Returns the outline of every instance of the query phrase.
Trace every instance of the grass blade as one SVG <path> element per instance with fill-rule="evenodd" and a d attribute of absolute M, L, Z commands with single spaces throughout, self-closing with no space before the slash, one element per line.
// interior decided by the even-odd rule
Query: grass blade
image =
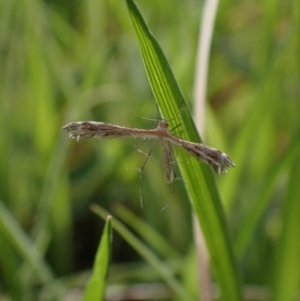
<path fill-rule="evenodd" d="M 112 220 L 111 216 L 107 216 L 107 221 L 101 239 L 96 256 L 95 262 L 94 263 L 93 272 L 85 290 L 83 301 L 97 301 L 104 300 L 105 288 L 106 280 L 108 272 L 111 251 L 112 229 L 111 220 Z"/>
<path fill-rule="evenodd" d="M 163 257 L 170 257 L 176 260 L 180 261 L 181 255 L 175 250 L 173 246 L 169 244 L 167 240 L 158 232 L 154 229 L 141 218 L 137 216 L 125 207 L 120 205 L 115 209 L 115 213 L 120 220 L 124 223 L 128 225 L 146 241 L 152 248 L 158 254 Z"/>
<path fill-rule="evenodd" d="M 166 282 L 169 286 L 180 298 L 180 300 L 193 300 L 187 291 L 174 276 L 172 272 L 167 265 L 156 256 L 149 248 L 133 235 L 124 225 L 114 218 L 113 228 L 150 264 L 161 276 Z M 94 212 L 103 219 L 107 216 L 108 212 L 102 208 L 96 205 L 93 205 L 92 210 Z"/>
<path fill-rule="evenodd" d="M 300 247 L 299 240 L 300 218 L 299 185 L 300 168 L 299 159 L 296 158 L 290 174 L 290 178 L 287 197 L 285 201 L 283 213 L 283 230 L 280 238 L 278 241 L 278 250 L 276 264 L 276 271 L 274 274 L 274 301 L 287 300 L 296 300 L 298 295 L 298 289 L 300 277 L 299 266 L 299 255 Z"/>
<path fill-rule="evenodd" d="M 236 267 L 223 210 L 211 171 L 207 166 L 203 165 L 191 158 L 189 164 L 179 164 L 180 170 L 185 182 L 190 201 L 196 213 L 202 228 L 210 254 L 214 271 L 221 289 L 222 298 L 225 300 L 240 300 L 241 296 Z M 200 138 L 197 132 L 182 94 L 169 65 L 158 43 L 148 28 L 139 11 L 135 4 L 132 0 L 127 0 L 128 9 L 139 40 L 142 54 L 148 77 L 160 111 L 163 118 L 168 119 L 173 119 L 180 111 L 182 119 L 182 124 L 187 131 L 183 134 L 184 138 L 193 141 L 200 142 Z M 178 153 L 177 158 L 178 162 L 186 162 L 186 157 L 182 153 Z"/>
<path fill-rule="evenodd" d="M 270 204 L 272 198 L 270 197 L 283 170 L 299 153 L 300 143 L 298 139 L 298 134 L 294 140 L 294 141 L 282 157 L 269 171 L 266 177 L 266 181 L 263 187 L 263 191 L 257 195 L 261 196 L 258 198 L 250 212 L 247 215 L 238 233 L 236 241 L 236 251 L 238 256 L 242 258 L 245 254 L 254 236 L 256 230 L 259 224 L 261 218 Z"/>
<path fill-rule="evenodd" d="M 48 287 L 48 291 L 52 296 L 56 300 L 60 300 L 61 289 L 58 285 L 53 283 L 55 279 L 51 271 L 45 263 L 34 245 L 30 241 L 26 234 L 22 230 L 13 217 L 7 210 L 4 205 L 0 201 L 0 231 L 8 240 L 12 244 L 16 250 L 24 259 L 36 273 L 42 282 L 44 284 Z"/>

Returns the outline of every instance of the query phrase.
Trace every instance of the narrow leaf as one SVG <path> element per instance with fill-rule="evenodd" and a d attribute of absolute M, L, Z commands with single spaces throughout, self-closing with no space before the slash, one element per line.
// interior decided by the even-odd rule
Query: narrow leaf
<path fill-rule="evenodd" d="M 297 300 L 297 295 L 299 299 L 299 290 L 300 270 L 299 272 L 300 260 L 299 254 L 300 250 L 299 234 L 300 224 L 300 213 L 299 190 L 299 184 L 300 170 L 299 157 L 295 158 L 291 173 L 290 174 L 290 178 L 287 196 L 285 200 L 283 215 L 283 230 L 280 238 L 278 242 L 278 249 L 276 265 L 276 271 L 274 274 L 274 301 L 286 300 L 287 301 Z"/>
<path fill-rule="evenodd" d="M 178 162 L 186 162 L 179 164 L 181 173 L 186 184 L 186 188 L 189 198 L 201 225 L 209 251 L 214 271 L 221 289 L 221 295 L 224 300 L 241 300 L 241 295 L 237 272 L 225 217 L 213 176 L 211 171 L 208 166 L 201 164 L 193 158 L 189 158 L 189 164 L 186 164 L 187 159 L 185 154 L 179 151 L 176 155 Z M 200 138 L 197 132 L 183 96 L 165 56 L 162 51 L 158 43 L 148 28 L 143 18 L 135 4 L 132 0 L 127 0 L 128 9 L 139 40 L 142 54 L 149 80 L 162 116 L 164 119 L 172 119 L 180 113 L 182 119 L 181 123 L 184 129 L 188 129 L 183 133 L 184 138 L 196 142 L 200 142 Z M 178 124 L 177 120 L 170 121 L 174 125 Z"/>
<path fill-rule="evenodd" d="M 275 165 L 271 167 L 267 174 L 265 182 L 263 186 L 263 190 L 259 193 L 258 192 L 259 197 L 255 202 L 251 210 L 247 215 L 241 227 L 238 232 L 236 240 L 236 251 L 238 256 L 242 258 L 246 253 L 255 235 L 256 230 L 259 224 L 261 219 L 269 205 L 271 200 L 272 200 L 271 195 L 273 192 L 277 182 L 283 170 L 299 153 L 300 147 L 299 134 L 297 134 L 293 142 L 284 154 L 278 161 Z"/>
<path fill-rule="evenodd" d="M 60 296 L 62 289 L 58 283 L 54 284 L 54 277 L 50 269 L 41 256 L 41 255 L 33 244 L 28 237 L 20 227 L 8 210 L 7 210 L 4 205 L 0 200 L 0 231 L 7 239 L 22 257 L 36 273 L 43 284 L 49 288 L 49 292 L 55 300 L 60 300 Z"/>
<path fill-rule="evenodd" d="M 111 221 L 111 216 L 107 216 L 107 221 L 100 241 L 95 260 L 92 275 L 88 283 L 84 293 L 83 301 L 99 301 L 104 300 L 106 279 L 107 277 L 109 266 L 111 250 L 112 224 Z"/>
<path fill-rule="evenodd" d="M 120 222 L 115 218 L 114 219 L 113 228 L 146 260 L 153 268 L 153 269 L 157 271 L 166 282 L 171 289 L 180 297 L 180 300 L 188 301 L 193 300 L 188 292 L 180 283 L 174 276 L 167 264 L 162 261 L 142 242 L 136 237 Z M 92 210 L 103 219 L 109 213 L 102 208 L 96 205 L 93 205 Z"/>

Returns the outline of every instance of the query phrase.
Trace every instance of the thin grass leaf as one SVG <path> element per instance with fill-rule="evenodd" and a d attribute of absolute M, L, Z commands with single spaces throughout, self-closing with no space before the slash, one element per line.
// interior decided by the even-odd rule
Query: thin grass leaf
<path fill-rule="evenodd" d="M 235 140 L 232 150 L 232 154 L 236 163 L 239 167 L 235 173 L 231 173 L 228 177 L 224 177 L 221 182 L 220 189 L 222 191 L 222 195 L 226 211 L 230 212 L 232 208 L 235 194 L 236 194 L 242 176 L 243 166 L 248 164 L 249 156 L 260 152 L 261 148 L 259 143 L 252 144 L 254 140 L 260 131 L 260 127 L 258 125 L 267 118 L 274 118 L 273 112 L 269 109 L 274 107 L 274 99 L 276 99 L 278 92 L 274 87 L 280 86 L 281 78 L 277 75 L 282 73 L 281 69 L 284 64 L 286 64 L 286 58 L 291 55 L 289 53 L 293 40 L 294 33 L 289 33 L 286 37 L 284 43 L 277 49 L 278 53 L 273 56 L 268 55 L 269 57 L 267 67 L 262 68 L 264 73 L 257 87 L 257 91 L 250 93 L 255 100 L 251 107 L 242 127 Z M 261 154 L 262 158 L 265 154 Z"/>
<path fill-rule="evenodd" d="M 150 264 L 154 270 L 156 270 L 166 282 L 171 289 L 179 296 L 180 300 L 193 300 L 189 293 L 174 276 L 172 272 L 166 264 L 162 261 L 144 244 L 127 229 L 124 225 L 114 218 L 113 228 Z M 94 212 L 103 219 L 109 214 L 106 210 L 94 204 L 91 209 Z"/>
<path fill-rule="evenodd" d="M 107 216 L 106 223 L 97 252 L 94 264 L 92 275 L 88 283 L 84 293 L 83 301 L 97 301 L 104 300 L 106 279 L 107 277 L 109 266 L 111 250 L 112 232 L 112 224 L 111 220 L 112 220 L 111 216 Z"/>
<path fill-rule="evenodd" d="M 251 211 L 247 215 L 247 217 L 242 226 L 237 236 L 236 243 L 236 250 L 239 257 L 243 257 L 249 246 L 254 236 L 255 231 L 258 225 L 260 220 L 269 204 L 272 199 L 270 197 L 275 187 L 277 181 L 282 171 L 290 162 L 294 158 L 299 154 L 300 148 L 300 142 L 297 134 L 294 142 L 278 162 L 271 168 L 267 174 L 265 183 L 263 186 L 263 191 L 257 195 L 260 196 L 255 203 Z"/>
<path fill-rule="evenodd" d="M 164 237 L 143 220 L 135 215 L 129 210 L 123 206 L 118 206 L 115 211 L 117 215 L 123 222 L 127 224 L 147 242 L 157 253 L 164 257 L 171 257 L 176 260 L 180 260 L 181 255 L 168 243 Z"/>
<path fill-rule="evenodd" d="M 232 249 L 224 214 L 211 170 L 206 166 L 201 164 L 193 158 L 189 158 L 189 164 L 179 164 L 180 170 L 186 185 L 187 193 L 201 225 L 206 240 L 215 274 L 221 289 L 222 300 L 241 300 L 241 295 L 239 282 Z M 200 139 L 182 94 L 169 65 L 158 43 L 148 28 L 139 11 L 133 1 L 127 0 L 128 9 L 138 36 L 144 62 L 152 89 L 159 107 L 162 117 L 166 119 L 170 119 L 181 113 L 183 127 L 188 130 L 183 134 L 184 138 L 200 143 Z M 186 162 L 186 156 L 181 153 L 176 154 L 178 162 Z"/>
<path fill-rule="evenodd" d="M 0 230 L 4 236 L 5 236 L 15 249 L 21 256 L 31 267 L 35 271 L 39 278 L 46 287 L 48 287 L 48 293 L 56 300 L 60 300 L 60 297 L 62 289 L 58 284 L 54 284 L 55 279 L 51 271 L 45 262 L 44 262 L 36 248 L 29 239 L 17 223 L 11 214 L 6 209 L 2 202 L 0 202 Z"/>
<path fill-rule="evenodd" d="M 299 183 L 300 169 L 299 158 L 297 157 L 294 161 L 290 175 L 290 179 L 288 187 L 288 192 L 285 201 L 283 215 L 283 230 L 280 238 L 278 241 L 278 250 L 276 264 L 276 271 L 274 274 L 274 301 L 279 301 L 284 300 L 288 301 L 297 300 L 300 276 L 299 265 L 300 267 L 300 259 L 299 255 L 300 249 L 299 237 L 300 221 Z"/>

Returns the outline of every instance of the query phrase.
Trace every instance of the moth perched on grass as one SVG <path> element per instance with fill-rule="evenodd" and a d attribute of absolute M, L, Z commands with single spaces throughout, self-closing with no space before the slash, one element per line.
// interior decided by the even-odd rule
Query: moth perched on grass
<path fill-rule="evenodd" d="M 203 161 L 210 165 L 218 174 L 227 172 L 227 167 L 234 167 L 235 165 L 228 155 L 216 149 L 201 143 L 196 143 L 185 140 L 176 136 L 172 135 L 168 129 L 168 122 L 165 120 L 161 120 L 156 128 L 151 130 L 125 127 L 101 122 L 89 121 L 73 122 L 64 126 L 63 129 L 70 133 L 70 137 L 78 141 L 94 137 L 98 138 L 105 137 L 130 137 L 146 139 L 154 139 L 159 140 L 162 146 L 165 169 L 165 178 L 168 183 L 173 182 L 175 173 L 174 170 L 171 149 L 171 145 L 176 145 L 184 149 L 198 159 Z"/>

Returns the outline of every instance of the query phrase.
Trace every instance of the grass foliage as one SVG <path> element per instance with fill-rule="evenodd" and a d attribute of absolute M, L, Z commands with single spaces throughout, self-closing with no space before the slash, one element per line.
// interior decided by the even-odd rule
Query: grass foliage
<path fill-rule="evenodd" d="M 151 143 L 128 139 L 90 140 L 79 144 L 69 139 L 61 129 L 67 122 L 79 120 L 96 120 L 134 127 L 152 128 L 156 124 L 127 113 L 131 112 L 150 118 L 158 118 L 155 99 L 163 118 L 174 118 L 172 125 L 182 124 L 174 133 L 195 141 L 199 139 L 190 115 L 199 19 L 203 5 L 198 1 L 137 1 L 141 16 L 133 1 L 96 1 L 70 2 L 32 0 L 23 2 L 12 0 L 0 2 L 0 50 L 1 69 L 0 94 L 0 297 L 9 300 L 82 300 L 86 283 L 97 283 L 99 301 L 105 289 L 107 298 L 127 296 L 141 289 L 153 301 L 155 292 L 160 300 L 197 300 L 198 292 L 196 263 L 192 233 L 191 211 L 195 211 L 201 223 L 211 256 L 214 280 L 220 287 L 222 300 L 239 300 L 241 290 L 245 299 L 250 300 L 252 292 L 261 300 L 294 300 L 299 296 L 300 208 L 299 196 L 300 110 L 300 1 L 220 1 L 212 44 L 207 93 L 206 143 L 227 152 L 237 165 L 225 175 L 215 177 L 210 169 L 179 150 L 175 149 L 178 171 L 185 182 L 177 180 L 175 190 L 164 181 L 160 150 L 156 145 L 141 177 L 135 170 L 141 167 L 146 157 L 136 149 L 148 152 Z M 114 215 L 112 226 L 115 230 L 113 240 L 110 245 L 110 221 L 104 226 L 108 214 Z M 85 300 L 94 300 L 88 296 L 90 288 L 85 291 Z M 96 203 L 93 214 L 89 209 L 90 203 Z M 143 208 L 139 202 L 141 186 Z M 104 243 L 97 249 L 101 236 Z M 112 259 L 109 265 L 110 247 Z"/>

